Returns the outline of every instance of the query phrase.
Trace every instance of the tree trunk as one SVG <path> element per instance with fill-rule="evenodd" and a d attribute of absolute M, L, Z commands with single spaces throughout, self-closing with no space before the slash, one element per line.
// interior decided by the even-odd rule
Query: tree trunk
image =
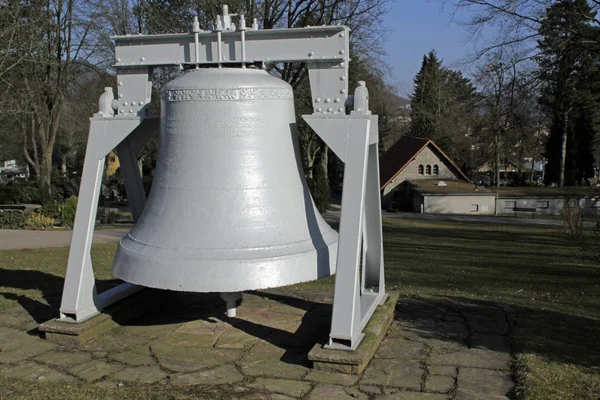
<path fill-rule="evenodd" d="M 68 175 L 67 174 L 67 156 L 66 154 L 62 154 L 61 157 L 61 174 L 64 176 Z"/>
<path fill-rule="evenodd" d="M 566 158 L 567 147 L 568 129 L 567 131 L 568 125 L 568 114 L 565 114 L 563 122 L 563 129 L 561 141 L 560 167 L 559 180 L 559 187 L 564 187 L 565 174 Z"/>
<path fill-rule="evenodd" d="M 496 166 L 495 171 L 495 180 L 496 180 L 495 184 L 496 187 L 500 187 L 500 158 L 499 139 L 497 135 L 496 134 L 495 141 L 496 158 L 495 162 Z"/>
<path fill-rule="evenodd" d="M 48 150 L 43 151 L 41 157 L 40 168 L 39 181 L 38 185 L 42 202 L 43 203 L 51 200 L 51 185 L 52 163 L 52 153 L 51 149 L 46 149 Z"/>

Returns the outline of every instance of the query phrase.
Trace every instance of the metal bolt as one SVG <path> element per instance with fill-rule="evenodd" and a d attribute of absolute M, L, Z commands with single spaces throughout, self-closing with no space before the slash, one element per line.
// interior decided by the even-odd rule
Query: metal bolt
<path fill-rule="evenodd" d="M 122 109 L 121 108 L 120 113 L 124 113 L 125 111 L 126 110 Z"/>
<path fill-rule="evenodd" d="M 338 112 L 342 113 L 343 112 L 343 108 L 339 108 L 338 111 Z"/>
<path fill-rule="evenodd" d="M 130 109 L 129 112 L 132 113 L 134 112 L 133 109 Z"/>
<path fill-rule="evenodd" d="M 314 56 L 314 52 L 310 52 L 309 54 L 308 52 L 308 57 L 313 57 Z"/>
<path fill-rule="evenodd" d="M 339 34 L 339 37 L 344 37 L 345 36 L 345 32 L 344 34 L 343 32 Z"/>
<path fill-rule="evenodd" d="M 341 89 L 340 92 L 340 94 L 345 94 L 346 92 L 346 90 L 345 89 Z"/>
<path fill-rule="evenodd" d="M 327 111 L 328 112 L 333 112 L 332 108 L 328 108 Z"/>
<path fill-rule="evenodd" d="M 330 103 L 331 101 L 331 99 L 330 98 L 326 98 L 325 101 L 325 103 Z"/>
<path fill-rule="evenodd" d="M 139 104 L 140 106 L 144 104 L 145 103 L 142 99 L 140 102 L 139 100 Z"/>
<path fill-rule="evenodd" d="M 316 98 L 315 101 L 317 103 L 321 102 L 321 99 L 320 98 Z"/>
<path fill-rule="evenodd" d="M 136 102 L 131 102 L 132 107 L 133 106 L 136 106 Z"/>
<path fill-rule="evenodd" d="M 123 97 L 123 94 L 119 94 L 118 97 L 121 98 Z"/>
<path fill-rule="evenodd" d="M 322 108 L 317 108 L 316 112 L 317 111 L 318 112 L 322 112 Z"/>
<path fill-rule="evenodd" d="M 121 62 L 121 58 L 117 58 L 117 62 L 121 63 L 119 62 Z"/>
<path fill-rule="evenodd" d="M 141 57 L 140 61 L 143 62 L 145 61 L 145 58 L 143 57 Z"/>
<path fill-rule="evenodd" d="M 347 78 L 345 76 L 341 76 L 340 79 L 342 81 L 343 81 Z"/>
<path fill-rule="evenodd" d="M 340 98 L 336 98 L 334 101 L 335 103 L 339 103 L 340 102 Z"/>
<path fill-rule="evenodd" d="M 124 102 L 123 105 L 123 106 L 127 106 L 128 104 L 128 102 Z"/>
<path fill-rule="evenodd" d="M 340 55 L 344 55 L 345 53 L 345 51 L 344 50 L 340 50 L 339 53 Z"/>
<path fill-rule="evenodd" d="M 345 63 L 343 62 L 342 62 L 338 65 L 341 67 L 345 67 Z"/>
<path fill-rule="evenodd" d="M 121 81 L 119 81 L 118 85 L 121 86 L 123 85 L 123 82 Z"/>

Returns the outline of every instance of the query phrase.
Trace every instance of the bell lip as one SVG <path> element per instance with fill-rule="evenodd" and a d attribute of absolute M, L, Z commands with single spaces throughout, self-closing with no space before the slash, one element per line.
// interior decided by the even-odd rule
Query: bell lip
<path fill-rule="evenodd" d="M 273 288 L 317 280 L 334 274 L 336 269 L 338 240 L 325 246 L 308 252 L 290 254 L 286 256 L 269 259 L 241 260 L 182 260 L 172 259 L 168 260 L 131 253 L 119 246 L 112 265 L 111 270 L 116 277 L 133 284 L 160 289 L 189 292 L 235 292 Z"/>

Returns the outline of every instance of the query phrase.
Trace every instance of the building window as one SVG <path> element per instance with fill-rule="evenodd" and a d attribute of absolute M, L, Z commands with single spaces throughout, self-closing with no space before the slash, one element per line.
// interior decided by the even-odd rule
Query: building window
<path fill-rule="evenodd" d="M 433 166 L 433 174 L 435 175 L 439 175 L 439 167 L 437 164 Z"/>
<path fill-rule="evenodd" d="M 505 201 L 504 206 L 505 209 L 508 209 L 513 210 L 516 206 L 516 201 Z"/>
<path fill-rule="evenodd" d="M 479 205 L 477 204 L 472 204 L 471 207 L 471 211 L 474 212 L 478 212 L 479 210 Z"/>
<path fill-rule="evenodd" d="M 544 209 L 548 209 L 549 207 L 549 201 L 538 201 L 536 207 L 537 208 Z"/>
<path fill-rule="evenodd" d="M 424 167 L 423 165 L 419 165 L 418 168 L 418 173 L 419 175 L 423 175 L 424 173 Z"/>
<path fill-rule="evenodd" d="M 426 168 L 426 175 L 431 175 L 431 165 L 427 165 Z"/>

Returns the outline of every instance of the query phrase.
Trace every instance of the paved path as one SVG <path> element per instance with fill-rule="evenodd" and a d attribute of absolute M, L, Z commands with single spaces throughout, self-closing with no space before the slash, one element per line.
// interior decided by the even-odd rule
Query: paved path
<path fill-rule="evenodd" d="M 47 231 L 21 230 L 12 230 L 0 229 L 0 250 L 49 247 L 65 247 L 71 244 L 72 231 L 59 230 Z M 93 243 L 106 243 L 118 241 L 122 237 L 129 231 L 129 228 L 120 228 L 116 229 L 104 229 L 96 230 L 93 239 Z"/>
<path fill-rule="evenodd" d="M 383 400 L 507 400 L 513 397 L 514 384 L 510 372 L 511 352 L 510 335 L 512 324 L 510 314 L 498 307 L 474 303 L 433 300 L 402 299 L 397 303 L 394 321 L 374 358 L 362 375 L 353 375 L 313 370 L 306 356 L 314 344 L 328 333 L 331 315 L 331 293 L 308 289 L 302 290 L 280 289 L 269 293 L 245 294 L 236 318 L 227 318 L 218 296 L 210 294 L 178 294 L 176 298 L 153 310 L 151 315 L 134 320 L 81 345 L 59 346 L 26 333 L 36 327 L 50 309 L 36 308 L 34 299 L 19 298 L 19 304 L 0 312 L 0 376 L 28 385 L 43 385 L 47 382 L 73 383 L 81 382 L 104 391 L 107 398 L 119 398 L 138 386 L 156 384 L 157 390 L 165 390 L 174 395 L 183 389 L 189 398 L 234 399 Z"/>

